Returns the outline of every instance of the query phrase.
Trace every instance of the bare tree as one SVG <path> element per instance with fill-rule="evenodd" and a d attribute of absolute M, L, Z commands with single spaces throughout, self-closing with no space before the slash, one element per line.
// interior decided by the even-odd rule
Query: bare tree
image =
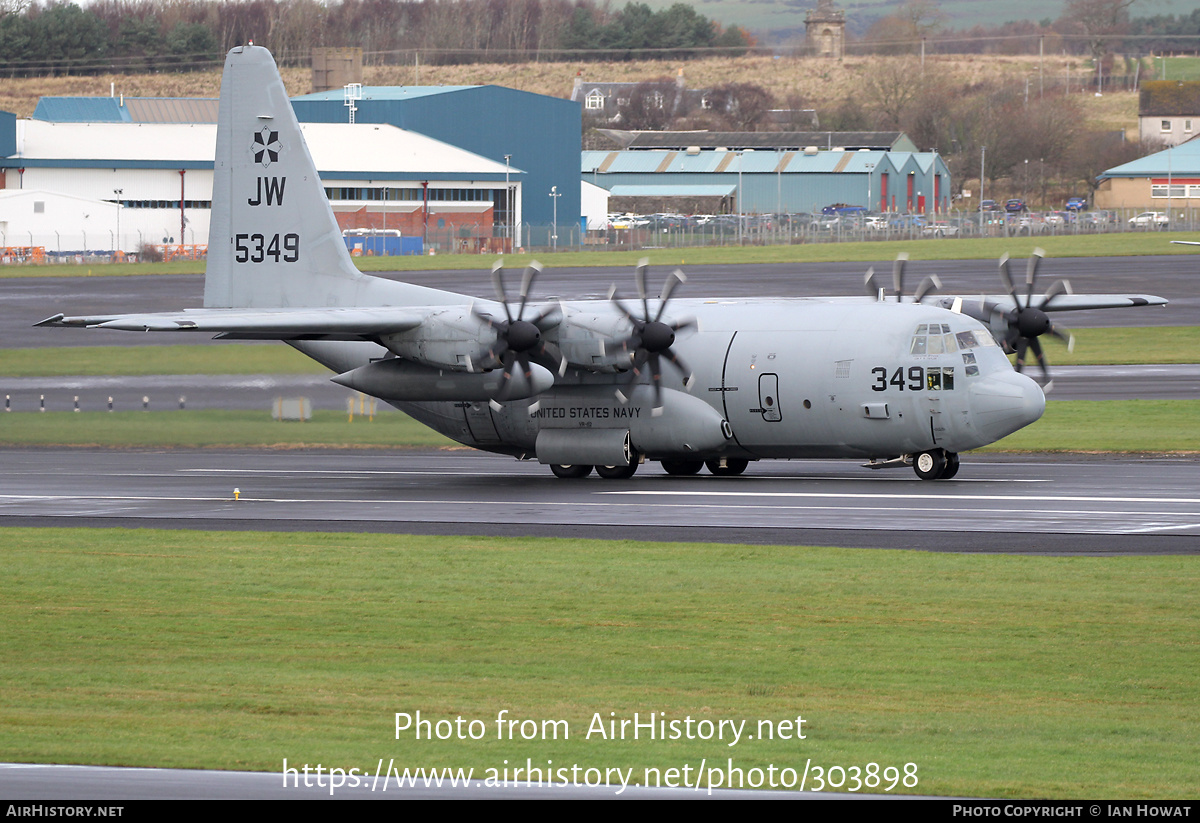
<path fill-rule="evenodd" d="M 1089 50 L 1094 59 L 1101 60 L 1107 52 L 1109 39 L 1125 31 L 1129 20 L 1129 9 L 1136 0 L 1068 0 L 1061 19 L 1065 23 L 1081 31 L 1086 37 Z"/>
<path fill-rule="evenodd" d="M 632 88 L 626 102 L 619 107 L 620 122 L 624 128 L 635 130 L 665 130 L 674 120 L 679 88 L 671 78 L 660 78 L 640 83 Z"/>
<path fill-rule="evenodd" d="M 711 103 L 711 109 L 726 125 L 729 129 L 737 131 L 757 131 L 766 125 L 770 111 L 774 106 L 774 98 L 767 90 L 758 85 L 750 83 L 725 83 L 712 89 L 708 96 Z"/>

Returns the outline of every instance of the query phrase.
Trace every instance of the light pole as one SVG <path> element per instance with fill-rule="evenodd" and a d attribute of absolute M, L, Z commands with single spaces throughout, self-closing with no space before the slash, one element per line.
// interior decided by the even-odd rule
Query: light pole
<path fill-rule="evenodd" d="M 557 250 L 557 199 L 562 196 L 557 191 L 557 185 L 551 187 L 550 195 L 553 206 L 553 225 L 551 239 L 552 250 Z"/>
<path fill-rule="evenodd" d="M 743 244 L 744 218 L 742 180 L 742 169 L 744 152 L 738 150 L 737 154 L 738 160 L 738 188 L 737 192 L 738 208 L 738 242 L 739 246 Z"/>
<path fill-rule="evenodd" d="M 513 210 L 512 195 L 512 191 L 510 183 L 510 168 L 511 154 L 504 154 L 506 166 L 505 192 L 506 196 L 506 211 L 505 230 L 508 240 L 508 251 L 512 252 L 513 247 L 512 234 Z"/>
<path fill-rule="evenodd" d="M 984 230 L 984 218 L 983 214 L 984 192 L 984 175 L 985 165 L 986 145 L 981 146 L 981 163 L 980 186 L 980 233 L 982 234 Z"/>
<path fill-rule="evenodd" d="M 118 251 L 121 244 L 120 237 L 120 221 L 121 199 L 123 192 L 123 188 L 118 188 L 113 190 L 116 197 L 116 228 L 116 240 L 115 244 Z"/>

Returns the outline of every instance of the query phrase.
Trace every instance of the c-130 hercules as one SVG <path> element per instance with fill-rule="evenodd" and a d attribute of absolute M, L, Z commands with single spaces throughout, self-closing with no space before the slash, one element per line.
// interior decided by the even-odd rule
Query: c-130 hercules
<path fill-rule="evenodd" d="M 274 62 L 265 48 L 245 45 L 227 54 L 221 91 L 204 308 L 167 313 L 49 318 L 41 324 L 142 331 L 213 332 L 226 339 L 280 339 L 333 370 L 335 382 L 380 398 L 462 444 L 547 464 L 558 477 L 628 478 L 645 461 L 659 461 L 670 474 L 740 475 L 750 461 L 773 458 L 860 458 L 871 467 L 911 465 L 922 480 L 949 479 L 958 472 L 960 452 L 984 446 L 1038 420 L 1046 404 L 1040 385 L 1012 368 L 1001 346 L 1032 351 L 1046 369 L 1037 336 L 1045 332 L 1067 336 L 1049 324 L 1045 311 L 1164 304 L 1162 297 L 1071 294 L 1060 280 L 1042 297 L 1033 296 L 1037 257 L 1030 260 L 1023 303 L 1001 263 L 1008 296 L 929 299 L 928 281 L 910 298 L 902 294 L 903 259 L 897 261 L 891 298 L 867 276 L 868 298 L 672 300 L 683 273 L 669 274 L 657 300 L 647 296 L 645 264 L 636 269 L 637 300 L 540 302 L 529 299 L 538 267 L 526 268 L 516 299 L 509 301 L 500 264 L 492 270 L 499 302 L 363 275 L 351 261 Z"/>

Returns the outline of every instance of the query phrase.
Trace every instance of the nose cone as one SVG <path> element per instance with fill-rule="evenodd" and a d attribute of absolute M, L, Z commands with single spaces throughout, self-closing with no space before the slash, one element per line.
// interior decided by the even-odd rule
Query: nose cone
<path fill-rule="evenodd" d="M 1043 391 L 1034 380 L 1022 374 L 1010 370 L 994 372 L 974 384 L 970 389 L 972 417 L 976 430 L 990 442 L 994 442 L 1038 420 L 1045 410 L 1045 397 Z"/>

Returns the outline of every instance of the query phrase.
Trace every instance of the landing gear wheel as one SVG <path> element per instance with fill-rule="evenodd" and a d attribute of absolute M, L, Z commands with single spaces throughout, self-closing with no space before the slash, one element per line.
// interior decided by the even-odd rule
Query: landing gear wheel
<path fill-rule="evenodd" d="M 627 479 L 632 477 L 637 470 L 638 464 L 636 460 L 631 462 L 626 466 L 595 466 L 597 474 L 602 478 L 607 479 Z"/>
<path fill-rule="evenodd" d="M 953 478 L 958 472 L 960 464 L 959 455 L 955 453 L 946 452 L 946 467 L 938 479 L 948 480 Z"/>
<path fill-rule="evenodd" d="M 722 461 L 718 460 L 711 460 L 704 462 L 711 473 L 716 476 L 736 476 L 742 474 L 748 466 L 748 460 L 742 459 L 726 459 L 723 466 L 721 465 Z"/>
<path fill-rule="evenodd" d="M 661 462 L 662 467 L 669 475 L 680 476 L 689 476 L 698 474 L 704 466 L 704 461 L 677 461 L 665 460 Z"/>
<path fill-rule="evenodd" d="M 939 449 L 919 453 L 914 456 L 913 467 L 918 477 L 923 480 L 935 480 L 942 476 L 947 466 L 947 459 L 945 453 Z"/>
<path fill-rule="evenodd" d="M 563 479 L 578 479 L 586 477 L 591 473 L 593 466 L 589 465 L 571 465 L 551 464 L 550 467 L 553 474 L 557 477 Z"/>

